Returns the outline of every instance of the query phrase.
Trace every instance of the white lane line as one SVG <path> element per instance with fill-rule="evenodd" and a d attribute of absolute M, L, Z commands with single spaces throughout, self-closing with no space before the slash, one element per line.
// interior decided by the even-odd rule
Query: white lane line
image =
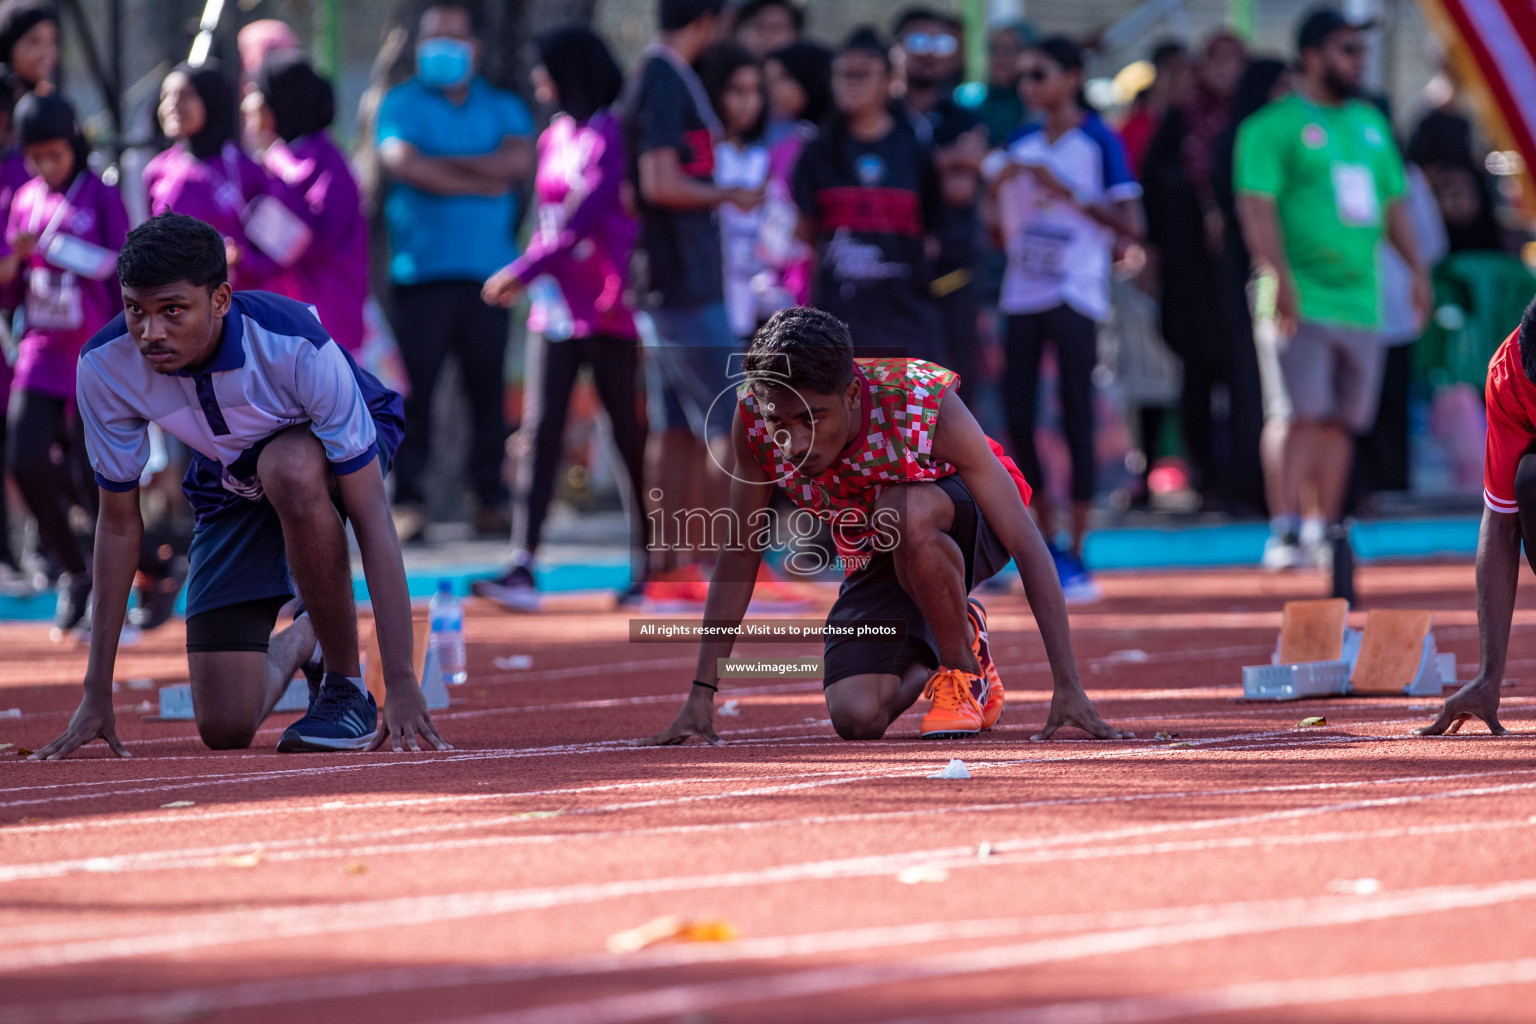
<path fill-rule="evenodd" d="M 885 1024 L 1138 1024 L 1240 1012 L 1429 995 L 1448 992 L 1504 986 L 1536 984 L 1536 957 L 1518 960 L 1491 961 L 1392 971 L 1252 982 L 1180 994 L 1131 996 L 1109 999 L 1061 1002 L 1003 1011 L 929 1017 L 908 1017 Z"/>
<path fill-rule="evenodd" d="M 1536 899 L 1536 878 L 1484 885 L 1402 892 L 1369 902 L 1315 906 L 1303 911 L 1235 915 L 1227 918 L 1100 931 L 981 949 L 930 953 L 922 957 L 878 964 L 848 965 L 785 971 L 772 975 L 668 986 L 645 991 L 457 1019 L 447 1024 L 612 1024 L 705 1013 L 733 1005 L 782 1001 L 941 978 L 959 977 L 1246 936 L 1343 926 Z"/>
<path fill-rule="evenodd" d="M 358 758 L 349 762 L 312 764 L 305 767 L 256 772 L 153 777 L 136 779 L 109 779 L 14 787 L 0 792 L 41 792 L 113 785 L 139 787 L 146 783 L 166 782 L 170 784 L 151 788 L 128 788 L 106 792 L 81 793 L 30 800 L 0 802 L 0 808 L 50 802 L 94 799 L 99 797 L 167 792 L 181 788 L 312 776 L 399 766 L 426 766 L 467 761 L 562 756 L 615 751 L 655 751 L 663 748 L 636 747 L 632 740 L 611 740 L 518 749 L 497 748 L 449 753 L 426 751 L 405 754 L 380 752 L 375 758 L 362 755 L 339 755 L 345 758 Z M 740 737 L 805 729 L 805 723 L 721 731 L 720 736 Z M 47 771 L 46 766 L 40 765 L 25 770 Z M 391 756 L 398 760 L 382 760 Z"/>
<path fill-rule="evenodd" d="M 429 765 L 470 761 L 503 760 L 615 750 L 654 750 L 662 748 L 611 747 L 596 744 L 585 747 L 560 746 L 521 751 L 486 751 L 428 757 L 416 755 L 404 761 L 378 762 L 372 761 L 247 775 L 222 781 L 192 778 L 157 787 L 130 787 L 121 790 L 41 798 L 0 803 L 0 808 L 145 794 L 176 792 L 213 785 L 236 785 L 248 781 L 359 770 L 396 765 Z M 1419 737 L 1324 733 L 1298 736 L 1294 728 L 1191 739 L 1187 749 L 1206 748 L 1212 751 L 1304 747 L 1336 743 L 1418 741 Z M 271 814 L 267 808 L 245 810 L 184 813 L 171 816 L 131 816 L 87 821 L 11 826 L 4 833 L 130 826 L 171 821 L 193 822 Z M 1100 750 L 1065 757 L 1023 758 L 972 762 L 981 766 L 1112 760 L 1166 755 L 1171 752 L 1160 745 Z M 284 813 L 367 809 L 374 806 L 401 806 L 397 801 L 331 801 L 315 804 L 295 804 L 284 806 Z M 411 799 L 412 804 L 470 802 L 486 799 L 507 799 L 517 794 L 459 794 L 454 796 Z M 924 769 L 903 769 L 892 772 L 880 772 L 845 780 L 849 782 L 906 776 Z M 1388 725 L 1417 722 L 1418 718 L 1354 724 Z M 796 745 L 787 739 L 763 741 L 785 749 Z M 882 745 L 912 748 L 909 741 L 897 741 Z M 757 796 L 769 791 L 755 789 L 744 792 Z M 1263 742 L 1276 737 L 1294 737 L 1276 742 Z M 707 798 L 711 799 L 740 795 L 727 793 Z M 825 743 L 805 744 L 825 749 Z M 1097 746 L 1099 741 L 1086 741 L 1084 745 Z M 1226 743 L 1243 744 L 1229 747 L 1215 746 Z M 805 773 L 811 777 L 833 773 Z M 1003 752 L 998 746 L 986 753 Z M 655 806 L 655 802 L 636 806 Z"/>
<path fill-rule="evenodd" d="M 727 872 L 545 887 L 442 894 L 394 899 L 211 912 L 177 916 L 171 931 L 102 938 L 98 924 L 89 925 L 91 938 L 23 948 L 0 932 L 0 972 L 172 953 L 255 940 L 348 932 L 388 926 L 417 925 L 580 905 L 638 896 L 885 875 L 916 864 L 970 868 L 999 866 L 1010 858 L 1003 856 L 979 860 L 972 845 L 794 863 Z M 1494 795 L 1536 789 L 1536 782 L 1437 793 L 1362 800 L 1191 822 L 1172 822 L 1108 831 L 1094 837 L 1096 843 L 1174 831 L 1191 831 L 1409 805 L 1428 801 Z M 1029 837 L 994 842 L 994 850 L 1003 855 L 1039 850 L 1057 844 L 1058 837 Z"/>
<path fill-rule="evenodd" d="M 975 803 L 897 811 L 818 815 L 764 820 L 612 830 L 503 835 L 383 845 L 389 841 L 475 831 L 527 823 L 526 812 L 478 818 L 474 820 L 267 841 L 250 841 L 212 846 L 158 850 L 119 855 L 0 865 L 0 883 L 56 877 L 76 872 L 110 873 L 226 867 L 222 858 L 260 849 L 268 861 L 277 862 L 576 841 L 615 841 L 644 836 L 696 834 L 701 832 L 819 826 L 1074 806 L 1110 805 L 1331 791 L 1367 787 L 1376 788 L 1536 774 L 1536 769 L 1504 769 L 1437 775 L 1418 775 L 1312 783 L 1296 783 L 1115 795 L 1050 798 L 999 803 Z M 514 794 L 520 796 L 598 792 L 644 785 L 671 785 L 677 780 L 547 791 L 542 794 Z M 1097 834 L 1052 836 L 1052 841 L 1064 843 L 1087 842 L 1101 837 Z M 571 817 L 625 808 L 624 804 L 568 811 Z M 421 801 L 398 800 L 391 806 L 413 806 Z M 803 778 L 803 772 L 761 778 Z M 689 780 L 690 784 L 739 779 Z"/>
<path fill-rule="evenodd" d="M 529 757 L 527 752 L 503 752 L 497 751 L 397 762 L 369 762 L 295 771 L 252 774 L 224 780 L 186 779 L 169 786 L 128 788 L 115 791 L 50 797 L 2 803 L 1 808 L 154 793 L 178 792 L 204 786 L 230 784 L 308 774 L 323 774 L 399 764 L 419 765 Z M 173 821 L 182 823 L 271 814 L 269 807 L 239 811 L 214 811 L 62 823 L 18 825 L 5 830 L 5 834 L 67 830 L 108 825 L 135 825 Z M 285 806 L 284 813 L 351 810 L 511 799 L 527 794 L 502 793 L 498 794 L 459 794 L 443 797 L 394 799 L 383 801 L 326 801 L 319 804 L 301 804 Z M 1154 756 L 1166 753 L 1163 749 L 1142 747 L 1056 757 L 971 761 L 973 768 Z M 796 778 L 840 777 L 831 784 L 909 777 L 926 772 L 926 768 L 904 768 L 887 771 L 859 771 L 801 772 L 791 775 Z M 624 810 L 749 795 L 769 795 L 827 784 L 758 788 L 624 805 Z M 1372 737 L 1319 735 L 1297 740 L 1210 748 L 1214 750 L 1268 749 L 1273 747 L 1310 746 L 1335 742 L 1372 741 Z M 1295 734 L 1293 729 L 1262 733 L 1251 733 L 1189 741 L 1192 746 Z M 777 746 L 793 746 L 781 741 L 771 741 Z M 549 748 L 537 752 L 546 757 Z M 584 752 L 561 750 L 561 754 Z"/>
<path fill-rule="evenodd" d="M 1381 900 L 1383 895 L 1307 897 L 1073 914 L 935 922 L 743 939 L 729 944 L 662 946 L 628 955 L 586 954 L 520 964 L 398 967 L 320 976 L 305 975 L 178 991 L 43 1001 L 10 1007 L 7 1019 L 15 1024 L 91 1024 L 122 1019 L 188 1019 L 217 1012 L 448 988 L 482 987 L 559 978 L 641 973 L 703 963 L 714 964 L 863 951 L 913 945 L 929 946 L 948 941 L 969 941 L 1046 934 L 1167 925 L 1239 917 L 1307 912 L 1337 904 Z"/>
<path fill-rule="evenodd" d="M 666 669 L 691 668 L 696 664 L 692 657 L 659 660 L 622 662 L 612 665 L 582 666 L 494 675 L 475 681 L 488 685 L 550 681 Z M 451 720 L 503 713 L 561 711 L 642 705 L 683 699 L 682 692 L 611 699 L 445 712 L 434 715 L 434 720 Z M 1192 650 L 1181 649 L 1147 653 L 1144 660 L 1133 663 L 1112 655 L 1080 660 L 1080 666 L 1095 672 L 1124 665 L 1205 660 L 1265 653 L 1272 647 L 1246 645 Z M 754 687 L 725 687 L 732 694 L 787 692 L 815 692 L 820 684 L 814 682 Z M 1094 699 L 1164 699 L 1206 690 L 1232 689 L 1228 686 L 1203 686 L 1155 691 L 1156 697 L 1098 697 Z M 1033 674 L 1048 671 L 1051 665 L 1047 661 L 1006 666 L 1008 673 Z M 19 717 L 25 720 L 72 715 L 73 709 L 25 712 Z M 195 735 L 134 740 L 135 743 L 199 742 Z M 257 736 L 282 732 L 277 727 L 259 730 Z"/>

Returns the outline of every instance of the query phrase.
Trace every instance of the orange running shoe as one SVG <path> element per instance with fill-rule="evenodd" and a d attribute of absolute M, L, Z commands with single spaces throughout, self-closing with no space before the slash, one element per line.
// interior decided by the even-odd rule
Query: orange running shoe
<path fill-rule="evenodd" d="M 1000 677 L 990 653 L 985 608 L 972 597 L 968 602 L 968 616 L 976 634 L 972 646 L 982 670 L 983 689 L 977 700 L 982 710 L 982 731 L 993 727 L 999 719 L 1004 706 L 1005 694 Z"/>
<path fill-rule="evenodd" d="M 923 696 L 931 700 L 931 707 L 921 722 L 920 737 L 924 739 L 951 739 L 974 735 L 982 730 L 982 710 L 973 693 L 973 684 L 977 681 L 976 677 L 962 671 L 945 669 L 941 667 L 929 680 Z"/>
<path fill-rule="evenodd" d="M 653 612 L 678 613 L 702 611 L 707 597 L 708 583 L 697 563 L 690 564 L 668 571 L 654 573 L 644 585 L 644 602 L 647 609 Z"/>

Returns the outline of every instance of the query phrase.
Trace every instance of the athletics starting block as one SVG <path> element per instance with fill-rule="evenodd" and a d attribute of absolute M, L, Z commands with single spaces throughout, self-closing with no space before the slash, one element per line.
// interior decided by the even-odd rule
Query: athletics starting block
<path fill-rule="evenodd" d="M 449 703 L 447 689 L 436 666 L 436 660 L 427 651 L 428 622 L 422 620 L 415 623 L 415 667 L 426 697 L 429 710 L 447 709 Z M 159 718 L 163 721 L 189 721 L 195 719 L 190 684 L 184 683 L 164 687 L 159 690 Z M 383 706 L 385 693 L 382 664 L 376 634 L 369 632 L 363 662 L 365 682 L 379 705 Z M 274 708 L 274 712 L 302 712 L 308 710 L 309 696 L 307 681 L 301 677 L 290 681 L 289 686 Z"/>
<path fill-rule="evenodd" d="M 413 620 L 415 670 L 426 697 L 428 709 L 433 711 L 445 709 L 449 706 L 448 691 L 435 657 L 429 650 L 430 623 L 424 619 Z M 381 709 L 384 705 L 386 693 L 381 655 L 376 632 L 370 631 L 366 642 L 363 665 L 365 683 Z"/>
<path fill-rule="evenodd" d="M 159 718 L 163 721 L 193 720 L 194 712 L 190 684 L 184 683 L 164 687 L 159 690 Z M 274 712 L 306 711 L 309 699 L 307 682 L 302 678 L 291 680 L 287 689 L 274 708 Z"/>
<path fill-rule="evenodd" d="M 1442 687 L 1454 681 L 1455 655 L 1438 653 L 1431 629 L 1433 616 L 1429 611 L 1375 610 L 1368 613 L 1364 632 L 1347 627 L 1348 603 L 1341 599 L 1287 603 L 1284 608 L 1281 633 L 1271 664 L 1243 668 L 1245 700 L 1282 700 L 1351 695 L 1438 695 Z"/>
<path fill-rule="evenodd" d="M 1251 700 L 1290 700 L 1346 694 L 1360 646 L 1360 633 L 1347 627 L 1349 603 L 1345 598 L 1324 600 L 1289 602 L 1283 607 L 1281 632 L 1270 665 L 1243 667 L 1244 697 Z"/>
<path fill-rule="evenodd" d="M 1431 629 L 1434 616 L 1430 611 L 1372 610 L 1368 614 L 1360 653 L 1350 679 L 1350 692 L 1357 695 L 1395 695 L 1438 696 L 1445 681 L 1442 670 L 1445 659 L 1439 655 Z M 1454 670 L 1454 658 L 1450 657 L 1450 667 Z"/>

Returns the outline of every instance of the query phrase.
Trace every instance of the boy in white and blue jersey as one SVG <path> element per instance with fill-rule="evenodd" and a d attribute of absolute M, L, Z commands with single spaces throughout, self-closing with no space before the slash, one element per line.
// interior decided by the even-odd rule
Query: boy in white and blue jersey
<path fill-rule="evenodd" d="M 267 292 L 231 292 L 223 240 L 215 228 L 189 217 L 167 214 L 130 231 L 117 263 L 125 311 L 85 344 L 79 363 L 77 400 L 101 501 L 94 557 L 94 622 L 82 704 L 64 734 L 33 757 L 54 760 L 99 737 L 119 756 L 129 756 L 115 735 L 111 688 L 117 644 L 137 563 L 142 524 L 137 489 L 149 458 L 148 424 L 155 423 L 194 452 L 183 486 L 195 514 L 187 598 L 187 643 L 196 722 L 205 744 L 216 749 L 246 748 L 300 666 L 311 676 L 310 712 L 283 733 L 278 751 L 374 750 L 389 739 L 415 747 L 417 732 L 439 750 L 446 747 L 433 726 L 413 669 L 411 614 L 404 567 L 384 488 L 384 474 L 405 430 L 401 398 L 364 371 L 331 339 L 311 307 Z M 385 728 L 377 728 L 377 709 L 362 680 L 344 516 L 354 527 L 374 608 L 386 682 Z M 280 608 L 298 592 L 307 611 L 277 637 L 271 636 Z M 324 667 L 307 665 L 319 644 Z"/>
<path fill-rule="evenodd" d="M 1046 345 L 1053 347 L 1058 363 L 1063 430 L 1071 456 L 1070 548 L 1053 553 L 1068 600 L 1093 600 L 1098 592 L 1081 559 L 1095 484 L 1092 372 L 1096 363 L 1098 323 L 1108 317 L 1111 260 L 1117 237 L 1135 237 L 1141 233 L 1140 188 L 1132 175 L 1120 140 L 1097 115 L 1079 105 L 1084 73 L 1082 49 L 1062 36 L 1033 43 L 1020 60 L 1020 93 L 1038 120 L 1020 131 L 983 164 L 995 210 L 997 232 L 1008 257 L 998 308 L 1008 317 L 1005 391 L 1017 463 L 1036 494 L 1032 509 L 1048 541 L 1053 541 L 1058 527 L 1034 442 L 1040 362 Z"/>

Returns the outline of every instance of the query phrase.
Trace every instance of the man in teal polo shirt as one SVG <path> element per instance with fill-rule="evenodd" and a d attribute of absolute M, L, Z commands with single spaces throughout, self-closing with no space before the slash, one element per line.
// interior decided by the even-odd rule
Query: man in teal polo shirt
<path fill-rule="evenodd" d="M 501 470 L 507 430 L 504 414 L 503 371 L 510 313 L 480 300 L 481 282 L 516 258 L 517 186 L 533 169 L 532 121 L 525 103 L 511 93 L 494 88 L 475 73 L 480 51 L 474 12 L 466 0 L 442 0 L 424 11 L 420 23 L 416 76 L 386 93 L 377 118 L 377 145 L 389 183 L 385 209 L 391 251 L 390 276 L 394 288 L 395 326 L 411 388 L 405 409 L 407 431 L 396 459 L 396 523 L 403 541 L 418 538 L 426 524 L 420 480 L 430 458 L 431 399 L 444 356 L 455 353 L 471 414 L 472 444 L 467 467 L 477 502 L 476 525 L 483 533 L 505 534 L 508 496 Z"/>
<path fill-rule="evenodd" d="M 1429 307 L 1429 285 L 1403 202 L 1405 172 L 1388 123 L 1374 106 L 1358 98 L 1365 63 L 1364 24 L 1351 24 L 1334 9 L 1317 9 L 1303 21 L 1298 34 L 1299 72 L 1294 93 L 1273 103 L 1244 121 L 1237 136 L 1235 184 L 1244 236 L 1256 266 L 1276 279 L 1276 358 L 1265 359 L 1267 432 L 1285 431 L 1279 477 L 1270 481 L 1272 532 L 1263 563 L 1273 570 L 1327 562 L 1347 539 L 1338 525 L 1356 437 L 1370 429 L 1379 402 L 1384 353 L 1381 341 L 1377 252 L 1384 235 L 1403 256 L 1413 275 L 1413 300 L 1421 323 Z M 1302 531 L 1303 498 L 1314 530 Z"/>

